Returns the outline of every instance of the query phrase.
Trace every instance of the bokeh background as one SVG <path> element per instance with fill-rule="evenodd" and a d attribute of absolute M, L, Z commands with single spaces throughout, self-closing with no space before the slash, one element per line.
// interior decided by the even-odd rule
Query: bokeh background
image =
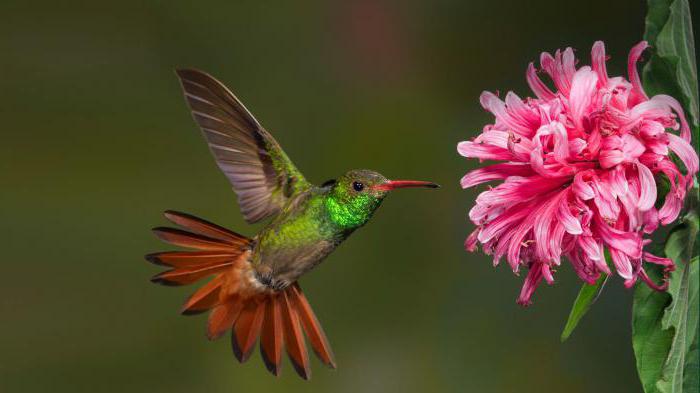
<path fill-rule="evenodd" d="M 472 137 L 491 118 L 478 104 L 479 93 L 484 89 L 528 95 L 523 71 L 543 51 L 572 45 L 585 63 L 594 40 L 606 40 L 612 73 L 623 73 L 628 49 L 642 38 L 644 1 L 457 1 L 321 1 L 315 2 L 205 1 L 34 2 L 4 0 L 0 5 L 0 247 L 0 392 L 467 392 L 639 392 L 630 338 L 631 293 L 615 278 L 569 341 L 561 345 L 559 335 L 580 284 L 568 265 L 557 271 L 555 287 L 541 287 L 528 310 L 514 304 L 522 281 L 503 266 L 494 269 L 487 257 L 463 251 L 463 239 L 472 228 L 465 215 L 478 191 L 459 189 L 458 178 L 476 164 L 457 156 L 455 143 Z M 159 270 L 142 260 L 145 253 L 166 249 L 148 230 L 164 223 L 163 209 L 185 210 L 250 235 L 261 227 L 244 224 L 227 181 L 216 168 L 184 104 L 173 70 L 181 65 L 202 68 L 226 82 L 275 136 L 310 180 L 318 183 L 352 168 L 373 168 L 390 177 L 429 179 L 444 185 L 439 191 L 405 191 L 389 197 L 371 224 L 357 233 L 301 282 L 335 349 L 339 368 L 329 371 L 314 359 L 312 382 L 299 380 L 286 360 L 281 379 L 268 375 L 257 352 L 245 366 L 235 362 L 226 339 L 211 343 L 204 338 L 205 316 L 183 317 L 176 312 L 191 288 L 163 288 L 147 280 Z"/>

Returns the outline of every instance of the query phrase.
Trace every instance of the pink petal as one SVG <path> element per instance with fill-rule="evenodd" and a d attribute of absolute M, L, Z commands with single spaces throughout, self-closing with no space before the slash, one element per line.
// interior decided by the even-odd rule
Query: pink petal
<path fill-rule="evenodd" d="M 662 95 L 656 95 L 650 99 L 638 103 L 631 107 L 628 114 L 629 124 L 625 124 L 625 128 L 630 130 L 645 120 L 658 121 L 665 119 L 669 119 L 672 115 L 671 110 L 671 102 Z"/>
<path fill-rule="evenodd" d="M 639 210 L 644 211 L 648 210 L 653 207 L 656 201 L 657 195 L 656 183 L 655 182 L 654 177 L 650 169 L 641 163 L 637 163 L 637 167 L 639 172 L 640 190 L 639 202 L 638 203 Z"/>
<path fill-rule="evenodd" d="M 468 172 L 460 181 L 462 188 L 469 188 L 479 184 L 491 181 L 504 179 L 510 176 L 530 176 L 534 174 L 529 165 L 516 163 L 500 163 L 481 168 Z"/>
<path fill-rule="evenodd" d="M 637 195 L 639 192 L 638 182 L 636 179 L 630 183 L 630 192 L 618 197 L 618 199 L 623 208 L 626 215 L 626 219 L 627 223 L 625 227 L 627 230 L 634 231 L 640 231 L 644 213 L 639 208 L 639 199 Z M 653 207 L 650 209 L 646 211 L 653 210 Z"/>
<path fill-rule="evenodd" d="M 603 272 L 610 273 L 605 263 L 603 255 L 602 246 L 595 241 L 592 237 L 588 236 L 579 236 L 577 240 L 578 247 L 579 245 L 586 256 L 586 257 L 598 265 L 598 261 L 603 263 L 599 267 Z"/>
<path fill-rule="evenodd" d="M 484 132 L 475 139 L 474 142 L 496 146 L 507 150 L 513 154 L 515 160 L 520 160 L 525 161 L 528 159 L 532 149 L 534 148 L 534 144 L 528 138 L 521 136 L 517 136 L 511 132 L 495 130 L 489 130 Z"/>
<path fill-rule="evenodd" d="M 625 169 L 621 166 L 617 166 L 609 172 L 608 182 L 613 193 L 618 198 L 625 195 L 629 192 L 629 187 L 628 182 L 625 175 Z"/>
<path fill-rule="evenodd" d="M 523 219 L 519 224 L 511 229 L 512 233 L 507 250 L 507 260 L 513 271 L 517 271 L 517 267 L 521 261 L 521 250 L 523 247 L 525 238 L 531 230 L 533 226 L 532 214 L 530 210 L 527 218 Z"/>
<path fill-rule="evenodd" d="M 587 260 L 587 258 L 582 258 L 579 252 L 571 252 L 568 256 L 577 275 L 585 282 L 589 284 L 594 284 L 597 279 L 599 278 L 600 274 L 591 261 Z"/>
<path fill-rule="evenodd" d="M 562 51 L 557 50 L 553 58 L 549 53 L 542 53 L 540 60 L 542 68 L 549 74 L 558 90 L 565 95 L 568 95 L 570 90 L 570 84 L 573 73 L 567 62 L 567 68 L 564 64 L 565 62 L 562 58 Z M 567 52 L 571 49 L 567 48 Z M 567 59 L 570 56 L 566 55 Z M 571 53 L 573 55 L 572 50 Z"/>
<path fill-rule="evenodd" d="M 544 71 L 547 72 L 558 90 L 565 95 L 568 95 L 570 87 L 570 81 L 567 77 L 563 68 L 561 58 L 561 52 L 557 51 L 554 58 L 551 54 L 545 52 L 541 54 L 540 59 L 541 66 Z"/>
<path fill-rule="evenodd" d="M 477 197 L 476 202 L 480 204 L 490 205 L 497 204 L 510 204 L 526 202 L 533 198 L 540 197 L 546 197 L 550 191 L 557 189 L 567 182 L 567 178 L 557 178 L 551 179 L 547 178 L 535 177 L 527 178 L 511 177 L 505 182 L 494 188 L 488 193 L 482 193 Z"/>
<path fill-rule="evenodd" d="M 520 222 L 523 218 L 529 214 L 529 206 L 516 205 L 506 211 L 507 214 L 502 214 L 498 217 L 484 226 L 478 235 L 478 239 L 482 244 L 488 242 L 492 239 Z"/>
<path fill-rule="evenodd" d="M 632 91 L 636 97 L 636 102 L 649 99 L 648 98 L 643 89 L 640 78 L 638 73 L 636 64 L 641 56 L 644 50 L 648 47 L 648 43 L 646 41 L 642 41 L 631 49 L 628 59 L 628 75 L 633 87 Z"/>
<path fill-rule="evenodd" d="M 594 179 L 593 184 L 596 196 L 593 200 L 595 205 L 599 211 L 599 215 L 604 219 L 613 221 L 617 220 L 620 211 L 620 207 L 615 197 L 611 186 L 607 182 Z"/>
<path fill-rule="evenodd" d="M 611 227 L 598 216 L 594 216 L 595 229 L 598 235 L 610 248 L 610 250 L 616 249 L 633 258 L 641 258 L 642 246 L 641 239 L 637 233 L 633 232 L 625 232 Z"/>
<path fill-rule="evenodd" d="M 464 245 L 466 250 L 472 252 L 476 249 L 478 240 L 477 238 L 479 229 L 472 231 L 465 241 Z"/>
<path fill-rule="evenodd" d="M 678 216 L 682 207 L 683 200 L 674 193 L 670 191 L 666 196 L 664 203 L 658 212 L 659 221 L 663 225 L 667 225 L 673 222 Z"/>
<path fill-rule="evenodd" d="M 592 62 L 592 68 L 596 73 L 598 77 L 598 85 L 602 87 L 606 86 L 608 79 L 606 67 L 606 62 L 605 47 L 603 41 L 596 41 L 593 46 L 591 54 Z"/>
<path fill-rule="evenodd" d="M 531 299 L 534 292 L 537 287 L 541 282 L 543 277 L 542 272 L 541 263 L 533 263 L 529 270 L 517 301 L 521 306 L 529 306 L 531 303 Z"/>
<path fill-rule="evenodd" d="M 575 64 L 576 60 L 574 52 L 571 47 L 567 47 L 564 51 L 562 56 L 561 65 L 563 71 L 565 76 L 568 81 L 572 81 L 573 78 L 576 71 Z"/>
<path fill-rule="evenodd" d="M 665 133 L 665 127 L 656 121 L 644 121 L 639 128 L 640 135 L 646 138 L 657 138 Z"/>
<path fill-rule="evenodd" d="M 644 270 L 640 271 L 639 276 L 649 287 L 657 291 L 658 291 L 662 292 L 667 290 L 668 288 L 669 283 L 667 279 L 668 278 L 664 276 L 664 281 L 660 285 L 653 282 L 651 280 L 648 276 Z M 628 288 L 632 286 L 630 285 L 629 284 Z"/>
<path fill-rule="evenodd" d="M 659 257 L 647 252 L 644 252 L 643 256 L 645 261 L 663 266 L 673 266 L 675 265 L 673 261 L 671 259 L 667 258 Z"/>
<path fill-rule="evenodd" d="M 555 220 L 552 224 L 552 228 L 550 232 L 551 235 L 549 239 L 548 246 L 549 251 L 550 259 L 553 265 L 557 266 L 561 265 L 561 256 L 564 251 L 564 240 L 566 233 L 564 226 Z"/>
<path fill-rule="evenodd" d="M 588 115 L 591 110 L 590 106 L 596 92 L 598 77 L 596 73 L 586 66 L 581 68 L 574 74 L 569 97 L 569 101 L 571 116 L 577 129 L 583 129 L 582 123 L 584 115 Z"/>
<path fill-rule="evenodd" d="M 514 119 L 527 128 L 532 131 L 536 130 L 539 126 L 540 120 L 538 113 L 525 104 L 514 92 L 508 92 L 506 95 L 505 101 L 508 111 L 512 117 Z M 529 137 L 533 132 L 529 132 L 527 136 Z"/>
<path fill-rule="evenodd" d="M 580 138 L 575 138 L 570 140 L 569 141 L 569 155 L 572 156 L 577 156 L 581 155 L 583 151 L 587 146 L 587 144 L 585 140 Z"/>
<path fill-rule="evenodd" d="M 555 98 L 554 94 L 542 81 L 537 75 L 535 67 L 533 63 L 529 63 L 526 74 L 527 83 L 538 98 L 545 100 L 550 100 Z"/>
<path fill-rule="evenodd" d="M 496 146 L 468 141 L 458 143 L 457 152 L 464 157 L 471 158 L 477 158 L 483 160 L 510 160 L 513 158 L 513 154 L 508 150 Z"/>
<path fill-rule="evenodd" d="M 557 216 L 557 218 L 561 223 L 569 234 L 576 235 L 583 233 L 583 228 L 582 230 L 581 224 L 571 213 L 569 205 L 565 202 L 560 204 Z"/>
<path fill-rule="evenodd" d="M 658 210 L 655 208 L 653 208 L 648 210 L 643 213 L 643 231 L 648 234 L 653 233 L 658 227 L 660 222 L 659 217 Z"/>
<path fill-rule="evenodd" d="M 689 125 L 686 118 L 682 107 L 678 101 L 674 98 L 670 96 L 662 94 L 652 97 L 658 101 L 663 102 L 675 111 L 677 114 L 681 124 L 680 131 L 680 137 L 689 142 L 691 141 L 691 135 Z"/>
<path fill-rule="evenodd" d="M 536 213 L 531 216 L 534 221 L 533 228 L 533 234 L 535 242 L 536 256 L 541 260 L 545 260 L 549 261 L 554 259 L 554 253 L 549 251 L 549 241 L 553 236 L 552 223 L 556 217 L 557 212 L 559 209 L 562 199 L 568 194 L 566 190 L 557 195 L 549 197 L 537 210 Z"/>
<path fill-rule="evenodd" d="M 583 200 L 589 200 L 595 198 L 595 192 L 593 188 L 588 181 L 583 180 L 584 173 L 581 172 L 575 175 L 573 184 L 572 189 L 575 194 L 579 198 Z"/>
<path fill-rule="evenodd" d="M 610 255 L 618 275 L 627 280 L 632 279 L 634 276 L 631 263 L 628 256 L 625 253 L 615 249 L 610 249 Z"/>
<path fill-rule="evenodd" d="M 624 154 L 625 162 L 632 162 L 642 154 L 645 152 L 646 148 L 638 138 L 630 134 L 627 134 L 622 137 L 622 150 Z"/>
<path fill-rule="evenodd" d="M 551 269 L 549 265 L 545 263 L 541 264 L 543 277 L 548 284 L 550 285 L 554 284 L 554 280 L 553 275 Z"/>
<path fill-rule="evenodd" d="M 601 141 L 601 149 L 606 150 L 612 150 L 614 149 L 621 150 L 623 146 L 623 142 L 622 138 L 616 135 L 612 135 L 604 138 Z"/>
<path fill-rule="evenodd" d="M 505 103 L 499 99 L 496 95 L 487 91 L 483 91 L 480 97 L 480 102 L 483 108 L 494 114 L 498 121 L 506 125 L 508 129 L 518 134 L 526 137 L 532 134 L 532 131 L 528 124 L 522 122 L 512 116 L 507 109 Z"/>
<path fill-rule="evenodd" d="M 600 152 L 599 159 L 600 164 L 603 168 L 608 169 L 613 167 L 623 162 L 624 162 L 624 155 L 622 151 L 614 149 L 616 150 L 604 150 Z"/>
<path fill-rule="evenodd" d="M 692 176 L 698 172 L 699 162 L 697 154 L 693 148 L 686 140 L 671 133 L 667 133 L 669 140 L 669 148 L 680 158 L 687 170 L 688 174 Z"/>

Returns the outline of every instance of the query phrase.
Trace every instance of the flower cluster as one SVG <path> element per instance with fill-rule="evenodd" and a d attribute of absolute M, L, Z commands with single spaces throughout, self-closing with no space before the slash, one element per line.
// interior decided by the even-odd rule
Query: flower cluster
<path fill-rule="evenodd" d="M 503 161 L 471 171 L 462 178 L 461 185 L 466 188 L 490 181 L 504 181 L 479 195 L 468 216 L 478 226 L 465 242 L 466 249 L 473 252 L 479 243 L 496 264 L 504 256 L 516 275 L 523 265 L 529 269 L 517 303 L 529 305 L 534 291 L 543 279 L 550 284 L 554 282 L 553 273 L 565 255 L 582 281 L 593 284 L 602 273 L 611 274 L 603 252 L 607 248 L 615 270 L 630 288 L 639 278 L 654 289 L 665 290 L 666 280 L 659 284 L 652 282 L 644 271 L 643 261 L 664 266 L 667 273 L 675 267 L 671 260 L 655 256 L 642 250 L 649 241 L 643 237 L 676 219 L 698 168 L 698 157 L 690 143 L 690 130 L 680 105 L 674 98 L 665 95 L 647 96 L 643 90 L 636 65 L 648 43 L 642 42 L 633 47 L 628 58 L 628 79 L 608 76 L 604 43 L 597 42 L 593 45 L 591 66 L 577 67 L 574 53 L 571 48 L 551 54 L 541 53 L 540 68 L 549 76 L 555 89 L 551 89 L 539 78 L 534 64 L 530 63 L 526 73 L 527 81 L 536 97 L 523 100 L 510 91 L 503 100 L 493 93 L 485 92 L 480 96 L 481 105 L 495 116 L 495 122 L 486 126 L 476 138 L 458 144 L 458 151 L 463 157 Z M 664 199 L 657 204 L 657 181 L 666 178 L 671 187 Z M 682 162 L 683 170 L 676 165 L 671 152 Z"/>

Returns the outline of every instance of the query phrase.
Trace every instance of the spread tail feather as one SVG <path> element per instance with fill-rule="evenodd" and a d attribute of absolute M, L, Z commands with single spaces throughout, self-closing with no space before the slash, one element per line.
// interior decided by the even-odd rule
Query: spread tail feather
<path fill-rule="evenodd" d="M 145 259 L 156 264 L 171 268 L 155 276 L 151 281 L 166 285 L 187 285 L 210 276 L 214 277 L 190 296 L 182 307 L 181 312 L 186 315 L 196 314 L 211 310 L 207 327 L 207 336 L 210 340 L 217 339 L 230 330 L 234 355 L 241 362 L 247 361 L 251 355 L 256 343 L 260 339 L 260 350 L 266 368 L 274 375 L 279 375 L 282 359 L 282 353 L 285 348 L 296 372 L 307 381 L 311 375 L 309 360 L 304 335 L 306 336 L 319 359 L 330 368 L 336 368 L 331 347 L 298 282 L 280 291 L 274 291 L 254 281 L 250 259 L 252 240 L 234 232 L 187 214 L 167 210 L 166 219 L 187 230 L 160 227 L 153 230 L 162 241 L 175 245 L 190 248 L 197 251 L 177 251 L 148 254 Z"/>
<path fill-rule="evenodd" d="M 294 283 L 287 292 L 290 294 L 291 300 L 295 310 L 299 316 L 302 325 L 308 339 L 311 343 L 312 348 L 317 356 L 324 364 L 333 369 L 336 368 L 333 352 L 323 330 L 306 298 L 298 284 Z"/>
<path fill-rule="evenodd" d="M 281 366 L 284 335 L 282 324 L 282 313 L 281 295 L 275 293 L 266 304 L 264 318 L 261 335 L 260 344 L 261 355 L 266 367 L 273 375 L 278 376 L 280 371 Z"/>

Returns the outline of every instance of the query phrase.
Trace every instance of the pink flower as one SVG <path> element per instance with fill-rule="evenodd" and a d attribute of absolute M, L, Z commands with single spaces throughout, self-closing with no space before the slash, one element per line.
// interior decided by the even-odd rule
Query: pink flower
<path fill-rule="evenodd" d="M 534 291 L 543 279 L 550 285 L 554 282 L 553 274 L 564 255 L 581 279 L 590 284 L 595 282 L 602 272 L 611 273 L 604 256 L 604 249 L 609 250 L 614 268 L 630 288 L 639 278 L 654 289 L 665 290 L 668 283 L 654 284 L 644 272 L 643 261 L 664 266 L 667 273 L 675 267 L 671 260 L 654 256 L 644 251 L 645 236 L 676 219 L 698 168 L 698 157 L 690 144 L 690 130 L 680 105 L 674 98 L 664 95 L 648 97 L 642 88 L 636 64 L 648 43 L 642 42 L 633 47 L 628 58 L 628 78 L 607 76 L 604 44 L 596 41 L 592 50 L 592 66 L 577 67 L 572 48 L 552 54 L 541 53 L 540 67 L 552 80 L 554 89 L 550 89 L 538 76 L 535 66 L 530 62 L 526 74 L 527 81 L 536 97 L 523 100 L 510 91 L 503 100 L 491 92 L 482 93 L 480 100 L 483 107 L 495 116 L 495 122 L 484 127 L 482 133 L 472 140 L 458 143 L 458 151 L 463 157 L 505 161 L 468 172 L 461 180 L 462 187 L 466 188 L 490 181 L 503 180 L 500 184 L 481 193 L 468 216 L 478 226 L 465 241 L 466 249 L 473 252 L 479 243 L 497 266 L 503 256 L 517 275 L 523 265 L 529 269 L 517 303 L 528 306 Z M 660 206 L 656 207 L 657 191 L 655 176 L 668 178 L 671 188 Z M 672 152 L 683 163 L 683 172 L 670 158 Z M 678 136 L 669 130 L 680 131 Z"/>

